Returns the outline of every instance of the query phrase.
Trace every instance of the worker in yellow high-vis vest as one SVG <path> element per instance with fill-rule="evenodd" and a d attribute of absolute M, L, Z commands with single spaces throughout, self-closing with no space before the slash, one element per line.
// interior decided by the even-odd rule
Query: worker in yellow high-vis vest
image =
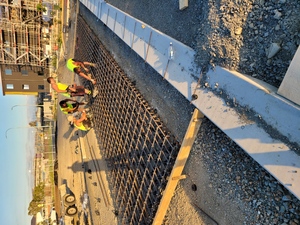
<path fill-rule="evenodd" d="M 84 96 L 85 94 L 90 95 L 91 95 L 91 93 L 94 98 L 98 93 L 98 91 L 97 90 L 93 90 L 93 93 L 88 89 L 84 88 L 84 86 L 80 86 L 75 84 L 71 85 L 63 84 L 65 83 L 56 82 L 54 78 L 52 77 L 48 77 L 47 80 L 48 83 L 50 83 L 52 89 L 59 93 L 62 93 L 64 96 L 69 97 L 80 96 Z"/>
<path fill-rule="evenodd" d="M 66 65 L 68 69 L 82 77 L 90 81 L 94 84 L 96 84 L 96 80 L 91 78 L 93 77 L 91 75 L 89 72 L 89 69 L 85 66 L 89 66 L 96 67 L 96 64 L 94 63 L 86 62 L 82 62 L 82 61 L 71 58 L 67 60 L 67 64 Z"/>
<path fill-rule="evenodd" d="M 86 109 L 84 109 L 78 108 L 78 112 L 81 114 L 79 119 L 75 119 L 77 118 L 74 116 L 70 116 L 70 120 L 72 120 L 73 124 L 76 128 L 80 130 L 87 131 L 91 129 L 93 125 L 92 126 L 91 116 L 89 115 L 87 115 Z"/>
<path fill-rule="evenodd" d="M 61 109 L 62 113 L 67 114 L 72 114 L 78 111 L 80 105 L 84 105 L 85 104 L 72 99 L 63 99 L 65 100 L 61 100 L 59 103 L 60 111 Z"/>

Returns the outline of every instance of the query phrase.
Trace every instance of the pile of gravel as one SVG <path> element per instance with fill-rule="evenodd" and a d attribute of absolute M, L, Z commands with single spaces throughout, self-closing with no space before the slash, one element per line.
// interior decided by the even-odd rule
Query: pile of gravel
<path fill-rule="evenodd" d="M 201 0 L 189 1 L 189 7 L 180 12 L 178 1 L 169 1 L 149 0 L 142 3 L 136 0 L 129 0 L 125 1 L 115 0 L 106 1 L 111 4 L 181 42 L 193 48 L 197 52 L 195 62 L 202 68 L 208 68 L 217 65 L 249 75 L 266 82 L 278 88 L 282 80 L 297 48 L 300 43 L 300 18 L 298 14 L 300 10 L 299 0 Z M 273 57 L 269 58 L 268 49 L 272 46 L 279 46 L 279 51 Z"/>
<path fill-rule="evenodd" d="M 221 198 L 225 198 L 230 202 L 239 206 L 242 212 L 232 212 L 235 213 L 244 213 L 244 224 L 263 224 L 261 225 L 269 224 L 294 225 L 299 224 L 300 216 L 300 201 L 287 190 L 255 161 L 213 124 L 206 119 L 202 123 L 191 157 L 202 162 L 209 176 L 210 183 L 208 185 L 215 194 Z M 193 171 L 189 170 L 188 173 L 192 176 Z M 224 220 L 224 224 L 228 224 Z"/>
<path fill-rule="evenodd" d="M 208 6 L 207 15 L 197 32 L 196 42 L 194 47 L 197 53 L 196 60 L 201 67 L 218 65 L 229 69 L 238 71 L 264 81 L 278 88 L 300 43 L 300 18 L 298 14 L 300 10 L 300 6 L 299 1 L 295 0 L 288 1 L 284 0 L 258 0 L 254 1 L 240 0 L 234 1 L 208 1 Z"/>

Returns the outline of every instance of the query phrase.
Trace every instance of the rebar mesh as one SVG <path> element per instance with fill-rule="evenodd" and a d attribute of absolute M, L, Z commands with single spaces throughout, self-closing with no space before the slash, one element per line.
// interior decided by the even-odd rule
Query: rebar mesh
<path fill-rule="evenodd" d="M 76 45 L 75 58 L 84 61 L 91 61 L 97 63 L 97 68 L 92 69 L 93 76 L 96 77 L 99 94 L 95 99 L 91 107 L 94 118 L 94 126 L 98 142 L 110 169 L 108 178 L 109 177 L 113 195 L 114 205 L 118 214 L 119 222 L 123 224 L 151 224 L 154 217 L 167 182 L 167 179 L 170 174 L 180 147 L 179 142 L 168 131 L 154 109 L 150 106 L 133 84 L 89 27 L 82 17 L 79 16 L 77 24 L 77 41 Z M 87 85 L 90 84 L 85 80 L 81 80 Z"/>

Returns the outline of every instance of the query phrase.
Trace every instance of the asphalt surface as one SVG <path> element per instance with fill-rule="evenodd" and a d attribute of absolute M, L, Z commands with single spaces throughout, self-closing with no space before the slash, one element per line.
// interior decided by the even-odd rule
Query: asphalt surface
<path fill-rule="evenodd" d="M 57 118 L 57 151 L 58 167 L 57 171 L 58 177 L 56 191 L 55 207 L 59 218 L 63 218 L 65 224 L 91 224 L 112 225 L 116 221 L 114 211 L 111 205 L 110 193 L 107 187 L 107 183 L 105 175 L 106 166 L 103 162 L 94 132 L 92 130 L 88 132 L 82 132 L 71 126 L 67 120 L 67 116 L 58 109 Z M 66 33 L 63 33 L 63 45 L 59 57 L 57 75 L 60 82 L 68 84 L 76 83 L 79 84 L 80 82 L 77 76 L 70 72 L 66 67 L 66 59 L 74 57 L 74 49 L 76 26 L 76 13 L 66 13 L 78 10 L 78 5 L 71 0 L 70 5 L 64 5 L 64 13 L 63 21 L 70 21 L 70 26 Z M 59 187 L 63 184 L 67 184 L 68 189 L 76 196 L 76 205 L 78 209 L 78 214 L 73 218 L 65 216 L 62 205 L 62 200 L 60 197 Z M 78 97 L 74 100 L 85 102 L 86 98 L 82 97 Z M 58 102 L 66 97 L 59 94 Z M 82 106 L 87 108 L 87 105 Z"/>
<path fill-rule="evenodd" d="M 78 209 L 78 215 L 74 219 L 74 224 L 112 224 L 115 219 L 109 190 L 105 175 L 106 165 L 101 156 L 95 135 L 93 130 L 86 132 L 78 131 L 77 129 L 70 125 L 65 114 L 58 112 L 57 121 L 57 132 L 58 182 L 57 187 L 65 183 L 69 189 L 76 197 L 76 205 Z M 66 76 L 66 74 L 71 75 L 64 67 L 60 67 L 59 74 L 60 80 L 66 83 L 72 83 L 72 76 Z M 62 205 L 59 192 L 56 193 L 56 207 L 59 217 L 64 215 L 61 205 Z M 69 217 L 65 217 L 66 225 L 71 219 Z M 77 101 L 84 101 L 84 97 L 78 97 Z M 58 102 L 63 98 L 63 96 L 59 96 Z M 83 203 L 86 198 L 87 200 L 87 204 Z M 76 76 L 74 80 L 78 83 Z M 105 221 L 111 221 L 108 223 Z M 87 107 L 86 105 L 82 107 Z"/>

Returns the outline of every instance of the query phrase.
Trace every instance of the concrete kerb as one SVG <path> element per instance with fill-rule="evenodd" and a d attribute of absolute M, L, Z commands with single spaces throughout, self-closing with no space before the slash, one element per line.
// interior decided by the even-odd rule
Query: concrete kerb
<path fill-rule="evenodd" d="M 194 55 L 195 53 L 192 49 L 186 46 L 146 24 L 125 13 L 105 2 L 94 4 L 94 1 L 82 0 L 81 2 L 117 35 L 161 75 L 232 139 L 268 171 L 300 200 L 300 189 L 296 188 L 300 185 L 300 177 L 299 173 L 292 173 L 289 171 L 298 171 L 300 167 L 300 157 L 292 151 L 289 146 L 280 139 L 276 137 L 271 137 L 270 131 L 264 129 L 255 121 L 244 120 L 244 117 L 233 107 L 228 104 L 227 99 L 242 107 L 249 108 L 260 119 L 288 138 L 292 142 L 300 143 L 300 130 L 296 127 L 300 122 L 300 107 L 277 95 L 273 88 L 265 84 L 263 84 L 241 74 L 218 67 L 208 72 L 207 88 L 200 87 L 197 79 L 199 72 L 193 66 Z M 168 58 L 167 50 L 169 42 L 172 42 L 175 49 L 175 59 L 170 61 Z M 222 92 L 227 95 L 225 99 L 220 95 L 216 95 L 216 92 Z M 195 100 L 192 98 L 193 93 L 199 97 Z"/>
<path fill-rule="evenodd" d="M 300 105 L 300 92 L 299 88 L 300 82 L 300 72 L 299 68 L 300 54 L 300 46 L 298 46 L 298 48 L 291 62 L 283 80 L 278 90 L 278 94 L 282 95 L 283 96 Z"/>
<path fill-rule="evenodd" d="M 218 95 L 228 100 L 226 104 L 230 101 L 234 102 L 234 108 L 243 107 L 248 111 L 253 111 L 255 117 L 264 122 L 275 129 L 284 136 L 288 137 L 290 142 L 300 143 L 299 123 L 294 123 L 300 119 L 300 107 L 297 105 L 277 94 L 277 88 L 249 76 L 243 75 L 242 74 L 219 67 L 215 67 L 214 71 L 209 71 L 207 75 L 207 81 L 205 89 L 214 93 L 214 95 Z M 199 102 L 194 104 L 200 106 Z"/>

